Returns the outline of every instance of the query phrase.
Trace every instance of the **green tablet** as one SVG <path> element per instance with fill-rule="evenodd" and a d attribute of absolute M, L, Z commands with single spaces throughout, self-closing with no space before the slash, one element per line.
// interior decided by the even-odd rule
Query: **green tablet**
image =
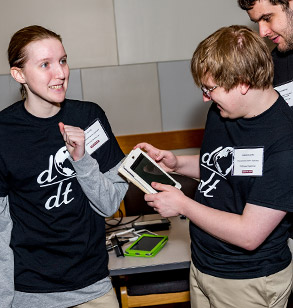
<path fill-rule="evenodd" d="M 152 257 L 156 255 L 164 246 L 168 240 L 168 236 L 154 235 L 147 234 L 143 234 L 130 246 L 126 249 L 124 254 L 125 256 L 146 257 Z"/>

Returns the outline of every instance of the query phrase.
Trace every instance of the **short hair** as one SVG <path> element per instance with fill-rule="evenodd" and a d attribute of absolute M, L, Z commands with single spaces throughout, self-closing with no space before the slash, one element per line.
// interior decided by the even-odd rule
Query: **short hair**
<path fill-rule="evenodd" d="M 41 26 L 35 25 L 30 25 L 32 26 L 25 27 L 17 31 L 11 38 L 8 49 L 8 59 L 10 67 L 14 67 L 23 68 L 27 60 L 26 47 L 29 43 L 40 40 L 50 38 L 54 38 L 58 40 L 62 43 L 62 40 L 61 36 L 52 31 Z M 22 84 L 21 91 L 20 89 L 23 99 L 26 95 L 26 91 Z"/>
<path fill-rule="evenodd" d="M 191 71 L 195 82 L 199 87 L 210 77 L 220 86 L 228 91 L 240 84 L 248 84 L 251 88 L 260 89 L 269 88 L 272 84 L 274 74 L 273 69 L 273 61 L 268 47 L 264 41 L 257 33 L 245 26 L 234 25 L 227 27 L 223 27 L 212 34 L 200 43 L 194 53 L 191 62 Z"/>
<path fill-rule="evenodd" d="M 261 1 L 259 0 L 238 0 L 238 3 L 240 7 L 244 10 L 248 10 L 252 9 L 255 4 L 256 1 Z M 284 8 L 282 9 L 288 9 L 289 7 L 289 0 L 267 0 L 273 5 L 280 5 Z"/>

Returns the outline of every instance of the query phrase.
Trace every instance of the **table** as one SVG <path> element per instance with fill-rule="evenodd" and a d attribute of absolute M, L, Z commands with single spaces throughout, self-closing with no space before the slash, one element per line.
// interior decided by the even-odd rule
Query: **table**
<path fill-rule="evenodd" d="M 190 249 L 189 222 L 187 219 L 183 219 L 179 217 L 172 217 L 168 219 L 172 222 L 171 223 L 169 230 L 161 231 L 153 231 L 160 235 L 168 235 L 168 241 L 161 251 L 154 257 L 149 258 L 141 257 L 132 257 L 128 256 L 124 257 L 117 257 L 114 251 L 109 251 L 109 264 L 110 276 L 115 277 L 115 276 L 126 275 L 150 272 L 156 272 L 168 270 L 182 269 L 190 267 L 191 254 Z M 144 221 L 158 219 L 162 217 L 156 213 L 152 215 L 144 215 L 137 221 Z M 133 220 L 134 217 L 124 217 L 122 222 Z M 122 246 L 124 251 L 131 243 L 126 244 Z"/>

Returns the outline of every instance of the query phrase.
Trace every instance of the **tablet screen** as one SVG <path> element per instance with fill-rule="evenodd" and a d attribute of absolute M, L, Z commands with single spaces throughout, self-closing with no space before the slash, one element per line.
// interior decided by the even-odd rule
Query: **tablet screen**
<path fill-rule="evenodd" d="M 135 250 L 150 251 L 164 238 L 162 237 L 142 237 L 138 242 L 131 247 L 131 250 Z"/>
<path fill-rule="evenodd" d="M 175 186 L 175 182 L 167 176 L 156 166 L 142 154 L 140 154 L 136 160 L 132 165 L 130 168 L 137 174 L 146 182 L 147 182 L 150 186 L 152 182 L 156 182 L 169 185 Z"/>

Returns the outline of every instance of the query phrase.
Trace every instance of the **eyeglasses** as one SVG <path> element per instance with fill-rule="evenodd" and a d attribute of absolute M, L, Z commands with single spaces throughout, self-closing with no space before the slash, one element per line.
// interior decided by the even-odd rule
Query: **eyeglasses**
<path fill-rule="evenodd" d="M 207 89 L 203 86 L 201 86 L 201 89 L 204 95 L 205 96 L 210 99 L 211 99 L 211 94 L 209 94 L 219 86 L 217 85 L 215 85 L 215 86 L 209 89 Z"/>

